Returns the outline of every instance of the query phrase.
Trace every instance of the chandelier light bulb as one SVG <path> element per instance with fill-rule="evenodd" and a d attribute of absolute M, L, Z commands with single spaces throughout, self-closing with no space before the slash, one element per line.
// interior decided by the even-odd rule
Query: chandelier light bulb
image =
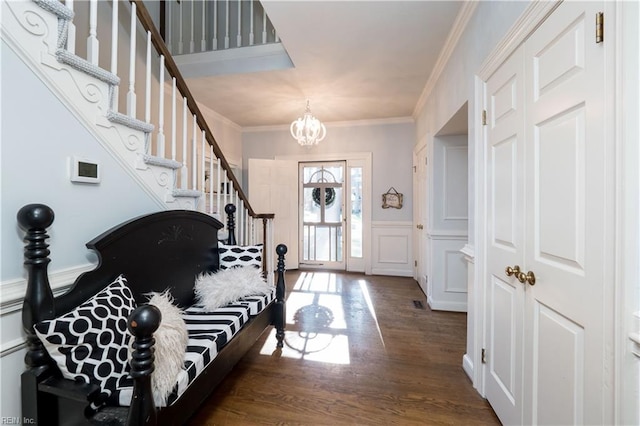
<path fill-rule="evenodd" d="M 320 121 L 311 114 L 309 100 L 307 100 L 306 109 L 303 116 L 292 122 L 290 129 L 291 134 L 301 146 L 305 146 L 309 147 L 317 144 L 325 138 L 326 134 L 326 128 Z"/>

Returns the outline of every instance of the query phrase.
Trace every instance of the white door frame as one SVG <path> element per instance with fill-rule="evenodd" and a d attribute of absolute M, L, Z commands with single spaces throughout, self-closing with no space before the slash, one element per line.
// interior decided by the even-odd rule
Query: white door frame
<path fill-rule="evenodd" d="M 349 174 L 349 166 L 363 167 L 363 194 L 362 205 L 369 207 L 363 210 L 363 239 L 362 243 L 363 253 L 363 257 L 361 261 L 351 258 L 347 252 L 349 244 L 345 244 L 345 259 L 347 271 L 363 272 L 368 275 L 372 274 L 371 243 L 371 233 L 372 211 L 373 207 L 372 198 L 372 152 L 360 152 L 358 153 L 338 153 L 316 154 L 292 155 L 283 155 L 275 156 L 275 160 L 291 160 L 301 162 L 317 162 L 346 161 L 346 168 L 345 173 Z M 348 219 L 346 227 L 350 228 L 350 223 Z"/>

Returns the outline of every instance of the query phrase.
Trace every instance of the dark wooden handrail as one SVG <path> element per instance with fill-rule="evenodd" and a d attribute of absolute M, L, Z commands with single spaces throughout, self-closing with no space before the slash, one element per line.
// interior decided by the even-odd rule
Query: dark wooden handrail
<path fill-rule="evenodd" d="M 193 115 L 194 113 L 197 118 L 197 123 L 205 133 L 207 142 L 213 147 L 214 154 L 220 161 L 227 176 L 232 182 L 233 186 L 237 191 L 249 213 L 254 218 L 259 216 L 253 210 L 237 179 L 231 171 L 231 168 L 214 137 L 186 83 L 164 41 L 154 23 L 142 0 L 129 0 L 136 5 L 138 19 L 145 30 L 151 32 L 151 40 L 157 52 L 165 57 L 165 66 L 172 77 L 176 78 L 176 86 L 181 93 L 187 100 L 187 105 Z"/>

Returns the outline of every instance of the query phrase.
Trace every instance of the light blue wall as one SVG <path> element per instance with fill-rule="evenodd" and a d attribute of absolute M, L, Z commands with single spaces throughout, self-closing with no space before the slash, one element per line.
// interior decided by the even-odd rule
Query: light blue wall
<path fill-rule="evenodd" d="M 84 247 L 85 243 L 109 228 L 138 215 L 160 210 L 159 204 L 133 182 L 130 176 L 75 117 L 59 101 L 3 41 L 1 45 L 1 81 L 0 186 L 1 190 L 0 207 L 0 294 L 2 301 L 0 312 L 1 340 L 0 369 L 2 376 L 0 407 L 0 417 L 7 418 L 21 415 L 20 374 L 23 370 L 24 340 L 21 323 L 21 311 L 10 307 L 12 301 L 3 296 L 3 287 L 11 281 L 27 277 L 23 265 L 24 234 L 17 225 L 16 213 L 24 205 L 30 203 L 44 203 L 52 207 L 57 217 L 48 233 L 52 260 L 49 266 L 51 272 L 96 262 L 96 257 Z M 102 181 L 99 185 L 77 184 L 69 181 L 69 156 L 77 155 L 101 162 Z"/>
<path fill-rule="evenodd" d="M 272 159 L 277 156 L 310 154 L 315 155 L 345 153 L 371 152 L 373 161 L 372 170 L 372 221 L 412 221 L 412 156 L 415 137 L 415 126 L 409 119 L 399 123 L 380 122 L 344 124 L 335 125 L 327 124 L 327 136 L 320 144 L 309 149 L 299 146 L 287 129 L 243 133 L 243 170 L 246 175 L 248 158 Z M 404 194 L 404 204 L 402 209 L 381 209 L 381 195 L 391 187 Z M 243 181 L 249 182 L 245 174 Z"/>

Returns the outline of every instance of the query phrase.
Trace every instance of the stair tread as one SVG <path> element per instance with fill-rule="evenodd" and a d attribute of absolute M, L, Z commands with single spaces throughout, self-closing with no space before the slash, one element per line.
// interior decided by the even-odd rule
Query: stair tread
<path fill-rule="evenodd" d="M 61 48 L 56 51 L 56 56 L 59 61 L 68 65 L 78 70 L 86 73 L 102 81 L 115 86 L 120 85 L 120 78 L 116 75 L 97 66 L 79 56 L 72 53 L 64 49 Z"/>
<path fill-rule="evenodd" d="M 155 127 L 154 125 L 138 119 L 128 116 L 128 115 L 110 110 L 107 113 L 107 119 L 112 122 L 121 124 L 134 129 L 149 133 L 153 132 Z"/>
<path fill-rule="evenodd" d="M 161 157 L 145 154 L 143 157 L 145 164 L 161 166 L 173 169 L 178 169 L 182 168 L 182 163 L 175 160 L 168 159 Z"/>

